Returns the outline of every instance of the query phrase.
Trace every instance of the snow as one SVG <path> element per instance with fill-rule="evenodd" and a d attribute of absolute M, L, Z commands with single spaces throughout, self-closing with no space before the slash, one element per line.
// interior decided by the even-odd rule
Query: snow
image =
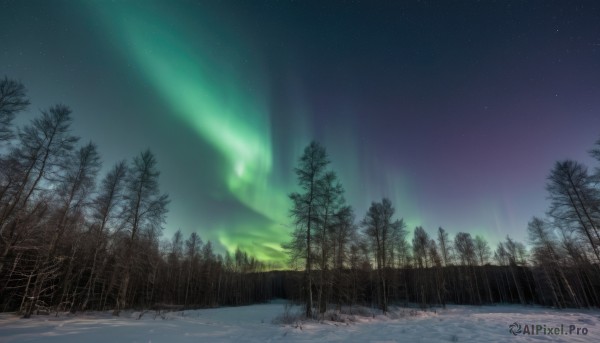
<path fill-rule="evenodd" d="M 79 314 L 39 315 L 29 319 L 23 319 L 13 314 L 0 314 L 0 342 L 113 342 L 166 342 L 170 343 L 189 342 L 348 342 L 480 342 L 492 343 L 513 340 L 521 342 L 596 342 L 600 336 L 600 310 L 561 310 L 538 307 L 506 306 L 449 306 L 445 309 L 424 311 L 394 307 L 391 315 L 345 316 L 346 322 L 318 321 L 289 324 L 273 324 L 273 320 L 284 312 L 283 302 L 248 306 L 184 311 L 159 314 L 153 311 L 143 312 L 123 312 L 121 317 L 114 317 L 108 312 L 94 312 Z M 509 325 L 515 322 L 523 327 L 533 325 L 552 327 L 563 325 L 563 335 L 519 335 L 515 337 L 509 331 Z M 587 329 L 587 335 L 565 334 L 571 326 Z M 366 313 L 371 309 L 363 309 Z"/>

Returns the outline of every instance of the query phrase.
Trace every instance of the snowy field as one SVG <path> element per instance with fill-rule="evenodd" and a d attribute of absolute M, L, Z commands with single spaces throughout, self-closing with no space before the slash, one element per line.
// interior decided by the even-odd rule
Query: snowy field
<path fill-rule="evenodd" d="M 394 313 L 389 316 L 345 316 L 345 322 L 324 321 L 289 324 L 274 324 L 273 319 L 284 313 L 284 304 L 275 303 L 232 308 L 223 308 L 176 312 L 158 315 L 153 311 L 145 312 L 140 318 L 140 312 L 123 312 L 121 317 L 113 317 L 109 313 L 94 312 L 85 314 L 50 316 L 35 316 L 30 319 L 22 319 L 13 314 L 0 314 L 0 342 L 100 342 L 104 343 L 133 342 L 147 343 L 152 342 L 272 342 L 276 341 L 295 342 L 522 342 L 600 342 L 600 310 L 557 310 L 538 307 L 504 306 L 450 306 L 446 309 L 425 312 L 394 307 Z M 518 330 L 520 325 L 521 332 L 514 336 L 509 330 L 509 326 L 514 323 L 513 330 Z M 539 330 L 537 335 L 525 333 L 535 333 L 536 324 Z"/>

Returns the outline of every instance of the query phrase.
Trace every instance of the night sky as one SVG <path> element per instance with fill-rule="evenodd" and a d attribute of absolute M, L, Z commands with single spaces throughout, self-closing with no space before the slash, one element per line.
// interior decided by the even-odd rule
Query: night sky
<path fill-rule="evenodd" d="M 542 216 L 547 208 L 545 185 L 547 174 L 556 160 L 570 158 L 597 167 L 586 153 L 600 136 L 600 1 L 363 1 L 170 1 L 0 1 L 0 74 L 19 80 L 27 86 L 32 105 L 16 122 L 23 126 L 42 109 L 61 102 L 73 108 L 74 133 L 99 145 L 106 170 L 120 159 L 130 159 L 147 147 L 157 155 L 162 190 L 172 198 L 164 235 L 169 238 L 179 228 L 186 234 L 196 230 L 206 242 L 209 238 L 221 252 L 239 247 L 266 261 L 282 262 L 285 256 L 280 247 L 291 231 L 288 194 L 297 189 L 293 169 L 304 147 L 314 138 L 324 145 L 346 191 L 347 200 L 361 220 L 370 203 L 388 196 L 411 230 L 421 224 L 432 235 L 440 225 L 453 234 L 462 231 L 483 235 L 494 245 L 508 234 L 524 242 L 526 224 L 533 215 Z"/>

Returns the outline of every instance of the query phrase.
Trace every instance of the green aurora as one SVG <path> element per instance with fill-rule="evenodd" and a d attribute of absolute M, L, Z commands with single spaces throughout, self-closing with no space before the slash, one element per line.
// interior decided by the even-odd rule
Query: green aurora
<path fill-rule="evenodd" d="M 174 115 L 195 130 L 200 138 L 209 143 L 227 162 L 222 182 L 227 185 L 229 192 L 242 204 L 265 218 L 261 223 L 243 224 L 235 223 L 233 227 L 217 228 L 218 242 L 231 252 L 238 247 L 265 261 L 280 262 L 286 259 L 280 244 L 288 237 L 286 227 L 288 208 L 287 192 L 291 189 L 276 184 L 273 174 L 273 152 L 268 101 L 265 97 L 267 86 L 261 78 L 262 70 L 260 56 L 252 56 L 248 46 L 232 32 L 221 32 L 236 44 L 217 47 L 219 51 L 210 53 L 216 46 L 210 42 L 215 38 L 206 33 L 213 24 L 208 20 L 185 20 L 194 24 L 184 27 L 177 17 L 165 7 L 154 6 L 140 7 L 121 4 L 117 12 L 103 6 L 93 9 L 94 13 L 100 16 L 108 29 L 121 38 L 120 47 L 124 56 L 140 67 L 141 75 L 170 106 Z"/>

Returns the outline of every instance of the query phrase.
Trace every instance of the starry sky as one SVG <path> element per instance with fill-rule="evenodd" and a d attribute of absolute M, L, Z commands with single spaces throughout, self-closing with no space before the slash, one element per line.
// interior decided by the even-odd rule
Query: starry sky
<path fill-rule="evenodd" d="M 304 147 L 314 138 L 326 147 L 334 168 L 346 190 L 346 198 L 360 220 L 371 202 L 388 196 L 411 229 L 422 224 L 432 235 L 440 225 L 453 234 L 464 231 L 485 236 L 493 246 L 508 234 L 525 242 L 525 226 L 532 215 L 542 216 L 547 208 L 545 179 L 555 160 L 571 158 L 596 167 L 587 152 L 600 136 L 600 3 L 593 1 L 67 1 L 24 1 L 0 1 L 0 74 L 20 80 L 27 86 L 32 105 L 16 122 L 21 126 L 53 103 L 67 103 L 73 110 L 75 133 L 98 144 L 107 170 L 116 160 L 129 159 L 148 147 L 156 154 L 161 172 L 161 191 L 171 194 L 170 210 L 165 227 L 165 238 L 179 229 L 186 235 L 196 230 L 205 241 L 210 239 L 221 252 L 239 247 L 264 260 L 280 264 L 286 258 L 280 246 L 291 233 L 288 194 L 297 190 L 293 168 Z"/>

